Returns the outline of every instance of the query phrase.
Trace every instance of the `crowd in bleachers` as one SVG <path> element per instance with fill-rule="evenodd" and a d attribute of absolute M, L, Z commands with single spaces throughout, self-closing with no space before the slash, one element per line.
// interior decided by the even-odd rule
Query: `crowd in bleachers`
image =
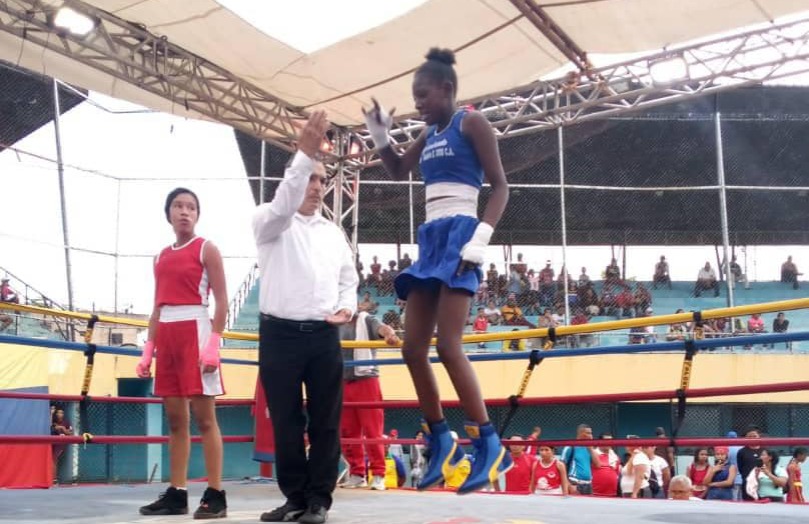
<path fill-rule="evenodd" d="M 594 439 L 592 428 L 583 422 L 576 429 L 576 444 L 559 449 L 541 443 L 542 429 L 538 426 L 528 435 L 510 434 L 507 439 L 520 442 L 509 446 L 515 466 L 490 486 L 489 491 L 525 494 L 668 499 L 697 501 L 713 500 L 804 503 L 801 479 L 801 469 L 807 457 L 807 448 L 797 447 L 787 456 L 775 449 L 758 446 L 712 446 L 694 448 L 691 456 L 676 456 L 664 429 L 656 427 L 655 438 L 662 440 L 660 445 L 628 446 L 620 450 L 610 445 L 592 446 L 586 441 Z M 385 446 L 386 465 L 385 486 L 371 489 L 389 489 L 417 485 L 427 460 L 423 431 L 414 435 L 419 443 L 405 447 L 396 444 Z M 457 488 L 468 473 L 471 458 L 468 454 L 455 468 L 442 487 L 449 490 Z M 366 478 L 345 475 L 340 485 L 344 488 L 365 488 L 371 486 Z M 751 426 L 745 430 L 745 438 L 765 437 L 757 426 Z M 611 433 L 600 433 L 598 440 L 613 440 Z M 726 438 L 737 438 L 736 432 L 729 431 Z M 390 430 L 391 437 L 397 436 L 396 430 Z M 630 434 L 629 439 L 641 438 Z"/>
<path fill-rule="evenodd" d="M 655 314 L 653 290 L 673 288 L 669 265 L 665 256 L 661 256 L 653 269 L 650 284 L 626 278 L 614 257 L 604 268 L 597 279 L 592 279 L 585 266 L 576 279 L 562 266 L 557 273 L 549 259 L 542 269 L 530 268 L 519 252 L 515 262 L 508 265 L 508 271 L 500 272 L 494 263 L 489 264 L 471 306 L 468 324 L 471 333 L 486 333 L 496 326 L 505 326 L 497 329 L 549 328 L 567 324 L 577 325 L 598 321 L 649 316 Z M 394 297 L 393 282 L 398 273 L 413 264 L 407 253 L 399 260 L 389 260 L 386 269 L 375 255 L 367 273 L 359 259 L 357 264 L 362 293 L 359 306 L 361 310 L 381 315 L 382 321 L 398 330 L 403 330 L 405 303 Z M 746 318 L 728 318 L 705 320 L 701 326 L 706 338 L 751 334 L 788 332 L 790 322 L 782 312 L 778 314 L 770 327 L 759 314 Z M 630 344 L 683 340 L 694 335 L 693 323 L 671 324 L 665 332 L 656 332 L 654 328 L 632 328 L 624 340 Z M 697 272 L 691 297 L 699 299 L 706 291 L 717 297 L 723 288 L 722 281 L 707 261 Z M 781 265 L 781 281 L 798 290 L 800 273 L 791 256 Z M 734 256 L 727 268 L 731 284 L 750 287 L 747 277 Z M 556 345 L 571 347 L 586 347 L 598 342 L 598 337 L 590 335 L 568 336 Z M 543 339 L 532 341 L 515 341 L 502 343 L 503 350 L 522 349 L 543 344 Z M 374 300 L 390 298 L 391 306 L 381 306 Z M 668 310 L 656 312 L 662 314 L 676 312 Z M 571 321 L 566 321 L 567 310 Z"/>

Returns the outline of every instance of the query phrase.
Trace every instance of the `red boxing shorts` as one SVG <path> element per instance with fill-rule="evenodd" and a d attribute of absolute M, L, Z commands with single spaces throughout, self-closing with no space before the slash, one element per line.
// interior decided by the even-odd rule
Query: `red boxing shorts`
<path fill-rule="evenodd" d="M 199 361 L 201 351 L 211 332 L 211 324 L 206 306 L 162 306 L 155 339 L 156 355 L 156 368 L 154 394 L 161 397 L 215 396 L 224 394 L 224 389 L 220 369 L 210 373 L 202 373 L 202 367 Z"/>

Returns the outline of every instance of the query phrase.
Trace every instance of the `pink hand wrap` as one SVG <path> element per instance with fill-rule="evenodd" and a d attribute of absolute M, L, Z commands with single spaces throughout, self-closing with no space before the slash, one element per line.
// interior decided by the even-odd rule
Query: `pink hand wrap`
<path fill-rule="evenodd" d="M 212 332 L 209 337 L 209 338 L 200 355 L 200 363 L 204 366 L 210 366 L 219 367 L 220 361 L 219 351 L 221 340 L 221 333 Z"/>

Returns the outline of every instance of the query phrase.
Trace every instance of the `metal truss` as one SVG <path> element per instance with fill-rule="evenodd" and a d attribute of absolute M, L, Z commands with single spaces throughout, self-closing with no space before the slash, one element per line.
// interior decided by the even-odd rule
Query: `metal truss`
<path fill-rule="evenodd" d="M 241 79 L 232 73 L 158 36 L 151 34 L 143 27 L 126 21 L 80 1 L 70 1 L 70 7 L 93 18 L 98 26 L 86 36 L 77 36 L 65 31 L 56 31 L 50 22 L 57 7 L 40 0 L 0 0 L 0 30 L 77 61 L 214 120 L 241 130 L 291 151 L 297 134 L 297 128 L 308 117 L 302 110 L 288 105 L 277 97 Z"/>
<path fill-rule="evenodd" d="M 809 72 L 809 17 L 785 23 L 768 25 L 763 28 L 677 47 L 609 66 L 582 71 L 575 71 L 555 80 L 541 81 L 509 92 L 463 102 L 472 104 L 489 118 L 499 139 L 532 133 L 584 121 L 614 116 L 748 85 Z M 391 136 L 396 148 L 404 148 L 415 140 L 425 125 L 419 119 L 405 118 L 395 123 Z M 358 127 L 349 130 L 352 138 L 362 144 L 362 151 L 347 158 L 354 166 L 363 167 L 378 163 L 370 137 L 365 129 Z M 652 78 L 651 69 L 656 63 L 683 59 L 688 66 L 688 78 L 661 83 Z"/>

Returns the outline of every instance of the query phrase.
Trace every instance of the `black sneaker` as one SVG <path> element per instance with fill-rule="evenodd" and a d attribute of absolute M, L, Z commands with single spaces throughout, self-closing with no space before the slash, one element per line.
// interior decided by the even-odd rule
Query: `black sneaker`
<path fill-rule="evenodd" d="M 271 511 L 262 513 L 260 517 L 260 521 L 265 522 L 296 522 L 301 515 L 306 511 L 304 507 L 295 505 L 287 501 L 283 506 L 276 508 Z"/>
<path fill-rule="evenodd" d="M 153 516 L 164 515 L 179 515 L 188 513 L 187 491 L 178 489 L 174 487 L 169 487 L 164 493 L 160 494 L 159 499 L 148 505 L 141 507 L 139 511 L 141 515 Z"/>
<path fill-rule="evenodd" d="M 326 508 L 318 504 L 312 504 L 307 509 L 305 513 L 299 517 L 298 522 L 302 524 L 321 524 L 326 522 L 327 518 L 327 512 Z"/>
<path fill-rule="evenodd" d="M 193 519 L 206 519 L 223 518 L 227 516 L 227 504 L 224 490 L 218 490 L 208 487 L 203 494 L 200 505 L 193 515 Z"/>

